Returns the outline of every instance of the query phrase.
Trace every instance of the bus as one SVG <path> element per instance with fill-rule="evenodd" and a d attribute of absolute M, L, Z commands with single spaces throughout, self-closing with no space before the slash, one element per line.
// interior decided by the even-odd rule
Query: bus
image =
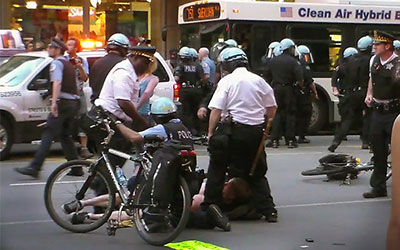
<path fill-rule="evenodd" d="M 337 106 L 338 100 L 332 93 L 331 86 L 331 73 L 339 64 L 343 50 L 350 46 L 356 47 L 357 40 L 364 35 L 371 35 L 374 30 L 382 30 L 391 33 L 396 37 L 400 38 L 400 1 L 379 0 L 379 6 L 367 5 L 360 0 L 356 0 L 358 4 L 348 4 L 291 2 L 273 2 L 249 0 L 232 0 L 220 1 L 211 0 L 192 2 L 179 6 L 178 15 L 178 21 L 181 33 L 181 45 L 197 48 L 204 47 L 210 48 L 219 41 L 230 39 L 235 39 L 248 56 L 251 71 L 262 75 L 263 67 L 261 59 L 270 43 L 287 37 L 292 39 L 297 45 L 303 44 L 309 47 L 313 55 L 314 62 L 311 66 L 319 95 L 319 100 L 313 100 L 313 113 L 309 130 L 312 134 L 322 130 L 329 131 L 340 118 Z"/>

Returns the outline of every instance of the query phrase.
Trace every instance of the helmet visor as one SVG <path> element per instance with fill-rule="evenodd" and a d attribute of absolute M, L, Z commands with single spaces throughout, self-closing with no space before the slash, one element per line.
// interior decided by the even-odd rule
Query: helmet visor
<path fill-rule="evenodd" d="M 314 59 L 313 58 L 312 53 L 305 53 L 307 54 L 302 54 L 302 57 L 306 63 L 310 64 L 314 63 Z"/>

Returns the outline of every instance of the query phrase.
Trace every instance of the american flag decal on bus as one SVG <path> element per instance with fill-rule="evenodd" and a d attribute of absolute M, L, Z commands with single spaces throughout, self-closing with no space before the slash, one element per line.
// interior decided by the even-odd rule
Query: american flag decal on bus
<path fill-rule="evenodd" d="M 280 16 L 283 17 L 293 17 L 292 11 L 292 7 L 280 7 Z"/>

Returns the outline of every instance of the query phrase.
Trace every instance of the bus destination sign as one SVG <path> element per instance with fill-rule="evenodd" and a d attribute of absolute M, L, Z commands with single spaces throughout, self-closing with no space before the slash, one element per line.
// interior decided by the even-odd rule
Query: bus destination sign
<path fill-rule="evenodd" d="M 204 20 L 218 18 L 220 17 L 221 12 L 219 3 L 208 3 L 206 4 L 202 4 L 190 6 L 185 8 L 183 12 L 183 17 L 184 21 L 191 21 Z"/>

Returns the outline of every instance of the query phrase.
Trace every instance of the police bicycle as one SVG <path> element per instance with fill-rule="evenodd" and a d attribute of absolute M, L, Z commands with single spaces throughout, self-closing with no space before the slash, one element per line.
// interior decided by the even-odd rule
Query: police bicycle
<path fill-rule="evenodd" d="M 344 154 L 329 154 L 319 159 L 320 165 L 314 169 L 302 171 L 301 174 L 304 176 L 310 176 L 327 175 L 327 181 L 336 180 L 341 180 L 343 184 L 349 185 L 352 179 L 357 179 L 360 172 L 372 171 L 374 168 L 374 157 L 371 158 L 370 162 L 366 163 L 362 163 L 359 158 L 354 157 L 350 155 Z M 392 175 L 391 166 L 392 168 L 390 160 L 388 163 L 388 169 L 386 177 L 386 180 L 390 179 Z"/>
<path fill-rule="evenodd" d="M 150 173 L 152 161 L 152 153 L 163 145 L 164 138 L 156 136 L 145 136 L 144 152 L 131 155 L 107 147 L 115 131 L 112 128 L 112 118 L 100 107 L 96 107 L 96 115 L 92 129 L 99 128 L 108 133 L 102 143 L 102 148 L 99 159 L 93 161 L 75 160 L 67 162 L 61 165 L 52 172 L 47 181 L 44 195 L 46 208 L 53 221 L 61 227 L 75 233 L 84 233 L 92 231 L 104 225 L 109 219 L 113 211 L 117 208 L 119 219 L 108 227 L 109 235 L 113 235 L 121 223 L 121 215 L 123 211 L 133 217 L 132 222 L 135 226 L 141 238 L 152 245 L 163 245 L 175 239 L 186 226 L 188 220 L 191 198 L 188 185 L 184 177 L 191 171 L 190 162 L 196 154 L 189 146 L 172 143 L 173 148 L 177 150 L 180 168 L 173 201 L 168 207 L 168 215 L 165 219 L 169 221 L 167 230 L 151 231 L 149 223 L 144 216 L 146 209 L 156 206 L 149 197 L 149 182 L 152 177 Z M 64 204 L 86 200 L 97 197 L 93 189 L 91 189 L 100 182 L 104 183 L 103 197 L 107 196 L 102 205 L 102 213 L 98 214 L 96 219 L 87 218 L 84 223 L 74 223 L 74 216 L 81 214 L 87 215 L 93 212 L 94 206 L 77 206 L 73 213 L 67 214 L 63 208 Z M 110 162 L 108 154 L 117 156 L 135 164 L 137 173 L 132 186 L 128 191 L 119 183 L 113 167 Z M 84 176 L 79 177 L 67 175 L 73 167 L 83 167 Z M 118 208 L 117 199 L 121 201 Z"/>

